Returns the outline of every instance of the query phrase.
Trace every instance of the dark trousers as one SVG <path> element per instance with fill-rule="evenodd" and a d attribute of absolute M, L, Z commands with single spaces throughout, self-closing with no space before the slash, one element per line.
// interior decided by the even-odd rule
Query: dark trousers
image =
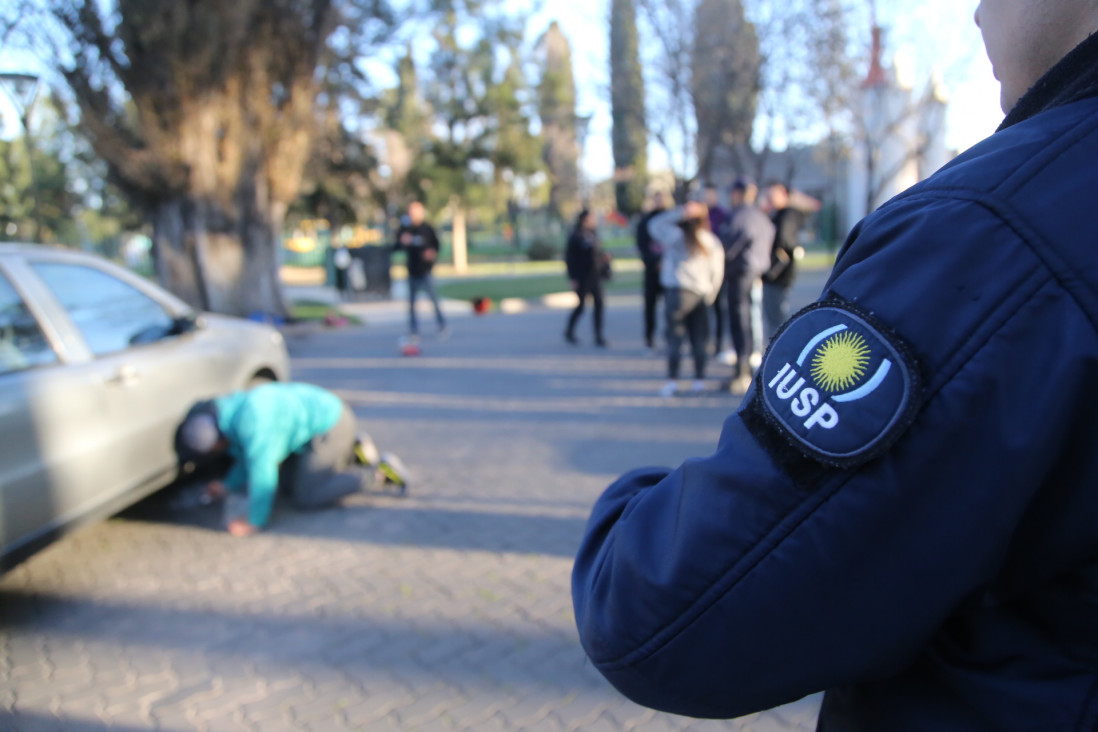
<path fill-rule="evenodd" d="M 665 308 L 667 317 L 668 371 L 670 380 L 679 378 L 681 355 L 681 346 L 684 339 L 689 339 L 694 363 L 695 379 L 704 379 L 707 355 L 706 350 L 709 330 L 708 309 L 703 298 L 694 292 L 677 288 L 665 290 Z"/>
<path fill-rule="evenodd" d="M 764 282 L 762 307 L 766 340 L 771 339 L 788 318 L 789 312 L 788 298 L 791 287 L 784 287 L 780 285 Z"/>
<path fill-rule="evenodd" d="M 354 446 L 357 435 L 355 418 L 350 408 L 345 404 L 338 421 L 328 432 L 316 436 L 304 450 L 294 456 L 294 464 L 290 467 L 288 491 L 292 502 L 298 509 L 308 510 L 326 507 L 349 495 L 368 487 L 374 473 L 354 463 Z"/>
<path fill-rule="evenodd" d="M 751 292 L 756 276 L 749 270 L 733 267 L 726 270 L 724 289 L 726 294 L 729 317 L 731 342 L 737 356 L 737 375 L 750 375 L 751 371 L 749 361 L 754 341 L 751 306 Z"/>
<path fill-rule="evenodd" d="M 725 292 L 726 288 L 724 282 L 713 304 L 714 320 L 715 318 L 714 339 L 715 353 L 721 352 L 723 343 L 723 335 L 725 310 Z"/>
<path fill-rule="evenodd" d="M 660 263 L 658 260 L 644 263 L 644 332 L 646 343 L 649 347 L 653 347 L 657 324 L 656 313 L 658 300 L 663 291 L 660 281 Z"/>
<path fill-rule="evenodd" d="M 415 309 L 415 304 L 419 290 L 426 292 L 433 304 L 439 329 L 445 328 L 445 321 L 435 289 L 432 274 L 427 274 L 420 277 L 408 276 L 410 333 L 418 334 L 418 326 Z"/>
<path fill-rule="evenodd" d="M 596 340 L 603 340 L 603 289 L 601 280 L 596 276 L 592 276 L 579 281 L 577 292 L 579 303 L 569 317 L 566 333 L 570 336 L 574 336 L 575 326 L 585 309 L 585 303 L 588 295 L 592 295 L 594 306 L 593 310 L 594 322 L 594 331 Z"/>

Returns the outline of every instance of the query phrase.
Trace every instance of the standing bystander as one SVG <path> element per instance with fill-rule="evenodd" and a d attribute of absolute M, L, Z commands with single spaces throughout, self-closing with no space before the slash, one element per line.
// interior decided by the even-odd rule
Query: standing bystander
<path fill-rule="evenodd" d="M 655 350 L 656 318 L 658 300 L 662 292 L 660 281 L 660 266 L 664 249 L 663 244 L 653 237 L 649 229 L 649 224 L 652 218 L 666 210 L 666 206 L 663 193 L 658 191 L 653 194 L 652 207 L 638 222 L 636 233 L 636 245 L 644 267 L 643 286 L 644 308 L 644 333 L 646 345 L 649 349 Z"/>
<path fill-rule="evenodd" d="M 603 332 L 603 280 L 609 271 L 609 258 L 602 248 L 597 229 L 597 223 L 593 214 L 585 209 L 578 214 L 575 225 L 568 241 L 565 255 L 567 272 L 572 288 L 578 296 L 578 304 L 569 316 L 564 336 L 566 341 L 574 345 L 579 342 L 575 335 L 575 327 L 585 308 L 585 302 L 589 294 L 593 300 L 593 321 L 596 346 L 604 347 L 608 345 Z"/>
<path fill-rule="evenodd" d="M 763 274 L 763 313 L 765 338 L 769 340 L 789 317 L 788 306 L 789 294 L 796 277 L 799 260 L 803 258 L 804 251 L 799 242 L 799 235 L 805 219 L 804 213 L 790 205 L 788 188 L 782 183 L 774 182 L 767 187 L 766 206 L 771 215 L 775 231 L 769 267 Z"/>
<path fill-rule="evenodd" d="M 753 285 L 770 266 L 770 254 L 775 234 L 775 226 L 767 216 L 755 206 L 758 188 L 752 179 L 741 177 L 734 182 L 730 190 L 730 218 L 720 234 L 726 257 L 724 287 L 728 307 L 731 342 L 735 352 L 734 374 L 729 388 L 736 395 L 745 394 L 750 385 L 752 374 L 751 359 L 754 343 L 751 304 Z"/>
<path fill-rule="evenodd" d="M 407 215 L 397 233 L 394 250 L 405 252 L 408 273 L 409 327 L 411 336 L 418 337 L 418 324 L 415 309 L 418 292 L 422 290 L 427 293 L 434 307 L 439 335 L 445 337 L 448 333 L 447 326 L 435 288 L 432 271 L 437 259 L 440 246 L 438 238 L 433 227 L 425 221 L 425 210 L 422 203 L 415 201 L 409 205 Z"/>

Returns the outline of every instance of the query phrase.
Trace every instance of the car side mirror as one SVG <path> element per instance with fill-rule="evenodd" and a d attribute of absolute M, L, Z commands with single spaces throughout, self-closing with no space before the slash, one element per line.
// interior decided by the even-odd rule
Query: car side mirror
<path fill-rule="evenodd" d="M 205 320 L 200 313 L 189 312 L 174 319 L 173 333 L 180 335 L 203 329 L 206 325 Z"/>

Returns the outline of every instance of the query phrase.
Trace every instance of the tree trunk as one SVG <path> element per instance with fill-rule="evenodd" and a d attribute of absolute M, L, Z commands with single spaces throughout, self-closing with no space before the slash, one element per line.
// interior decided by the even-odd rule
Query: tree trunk
<path fill-rule="evenodd" d="M 278 258 L 279 237 L 285 212 L 284 207 L 274 205 L 261 212 L 254 189 L 258 187 L 253 183 L 242 187 L 240 205 L 231 219 L 210 203 L 181 196 L 163 201 L 157 205 L 154 214 L 154 255 L 158 279 L 163 286 L 197 309 L 243 316 L 255 314 L 285 318 L 289 313 L 281 289 Z"/>
<path fill-rule="evenodd" d="M 466 220 L 464 204 L 460 199 L 454 199 L 453 204 L 452 235 L 452 246 L 454 271 L 459 274 L 465 273 L 468 269 L 466 227 Z"/>

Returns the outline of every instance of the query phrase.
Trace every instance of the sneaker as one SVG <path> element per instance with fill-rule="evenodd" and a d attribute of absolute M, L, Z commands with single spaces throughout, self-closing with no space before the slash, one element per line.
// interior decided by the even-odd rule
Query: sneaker
<path fill-rule="evenodd" d="M 727 365 L 735 365 L 738 359 L 735 351 L 725 350 L 716 355 L 716 359 L 721 363 Z"/>
<path fill-rule="evenodd" d="M 448 340 L 451 334 L 450 328 L 446 324 L 439 327 L 436 337 L 440 341 L 444 341 Z"/>
<path fill-rule="evenodd" d="M 729 391 L 734 395 L 740 396 L 745 395 L 752 383 L 752 377 L 749 375 L 742 375 L 733 379 L 729 386 Z"/>
<path fill-rule="evenodd" d="M 706 383 L 702 380 L 695 380 L 692 384 L 691 391 L 693 394 L 698 395 L 704 393 L 706 390 Z"/>
<path fill-rule="evenodd" d="M 761 367 L 762 361 L 762 355 L 759 351 L 755 351 L 750 355 L 749 362 L 752 368 L 756 370 Z"/>
<path fill-rule="evenodd" d="M 673 380 L 666 382 L 659 392 L 660 396 L 665 398 L 675 396 L 678 390 L 677 382 Z"/>
<path fill-rule="evenodd" d="M 384 477 L 384 482 L 395 485 L 401 495 L 406 493 L 411 477 L 409 472 L 400 459 L 394 453 L 386 452 L 381 454 L 378 466 L 378 472 Z"/>
<path fill-rule="evenodd" d="M 565 332 L 564 337 L 565 341 L 573 345 L 579 345 L 579 340 L 571 333 Z"/>
<path fill-rule="evenodd" d="M 597 337 L 595 341 L 596 346 L 603 348 L 607 348 L 610 344 L 609 341 L 601 337 Z"/>
<path fill-rule="evenodd" d="M 354 449 L 354 453 L 356 461 L 359 465 L 371 467 L 378 465 L 381 461 L 379 452 L 375 444 L 368 434 L 360 433 L 356 438 Z"/>

